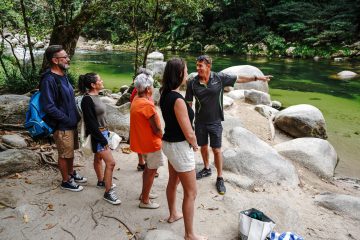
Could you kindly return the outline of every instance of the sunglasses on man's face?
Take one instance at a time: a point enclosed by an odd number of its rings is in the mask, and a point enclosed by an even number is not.
[[[206,56],[204,55],[202,55],[196,58],[196,62],[200,62],[204,61],[208,64],[211,64],[211,60]]]

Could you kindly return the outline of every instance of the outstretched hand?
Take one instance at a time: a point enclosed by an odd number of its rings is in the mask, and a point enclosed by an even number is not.
[[[256,78],[257,80],[266,81],[270,81],[273,76],[271,75],[267,75],[263,76],[257,76]]]

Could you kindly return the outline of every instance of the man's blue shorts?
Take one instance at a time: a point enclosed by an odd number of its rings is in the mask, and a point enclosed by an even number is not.
[[[208,144],[208,139],[210,136],[210,147],[215,148],[221,148],[222,142],[222,134],[223,128],[220,120],[219,122],[209,123],[203,123],[195,122],[195,133],[197,138],[197,142],[199,146],[203,146]]]

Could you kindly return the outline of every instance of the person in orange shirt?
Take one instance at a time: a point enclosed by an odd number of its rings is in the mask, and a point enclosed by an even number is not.
[[[132,151],[142,154],[142,155],[146,162],[146,165],[143,174],[143,184],[139,207],[142,208],[155,209],[159,207],[159,204],[149,200],[157,198],[157,194],[150,194],[150,192],[155,176],[158,167],[164,165],[163,155],[161,150],[162,146],[162,131],[159,117],[156,111],[155,106],[151,98],[153,91],[153,80],[151,76],[144,74],[140,74],[135,78],[134,85],[137,90],[137,95],[133,100],[130,109],[130,147]]]

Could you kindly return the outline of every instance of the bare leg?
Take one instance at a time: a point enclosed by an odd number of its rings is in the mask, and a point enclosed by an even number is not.
[[[148,204],[150,200],[149,201],[149,196],[151,188],[152,187],[155,176],[157,169],[149,169],[146,165],[143,174],[143,181],[142,192],[141,201],[146,204]]]
[[[101,158],[104,160],[105,164],[104,180],[105,182],[105,192],[107,192],[111,189],[112,183],[112,178],[113,170],[115,166],[115,161],[113,157],[109,148],[106,148],[105,150],[99,153]]]
[[[138,153],[138,164],[143,165],[145,164],[145,161],[142,155],[143,154]]]
[[[59,156],[58,161],[58,163],[59,169],[61,173],[62,177],[62,181],[65,182],[67,182],[69,180],[68,163],[69,159],[65,158],[60,158]]]
[[[204,167],[208,169],[209,167],[209,156],[208,145],[203,145],[205,146],[201,146],[201,153],[204,164]]]
[[[183,214],[177,211],[176,206],[176,193],[177,187],[180,181],[179,177],[178,177],[177,173],[169,162],[168,161],[169,177],[168,184],[166,190],[167,199],[168,203],[168,206],[170,214],[167,220],[169,222],[167,223],[172,223],[182,218]]]
[[[67,167],[69,176],[71,173],[72,175],[74,170],[73,168],[74,158],[67,158]]]
[[[178,175],[184,190],[184,198],[182,206],[183,213],[184,217],[185,233],[185,240],[192,240],[207,239],[207,238],[195,234],[194,232],[193,225],[194,209],[194,205],[197,193],[197,188],[196,181],[195,170],[193,170],[189,172],[178,173]]]
[[[222,177],[222,172],[223,160],[221,150],[221,148],[212,148],[214,155],[214,160],[217,171],[217,175],[218,177]]]
[[[104,181],[104,176],[102,160],[101,155],[99,153],[95,153],[94,156],[94,160],[93,164],[94,168],[98,181]]]

